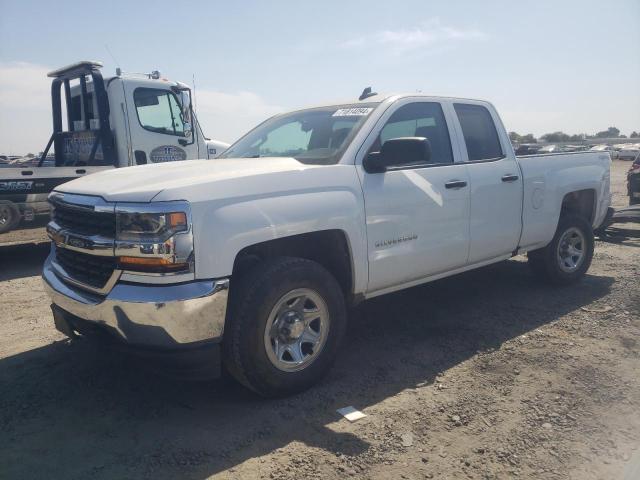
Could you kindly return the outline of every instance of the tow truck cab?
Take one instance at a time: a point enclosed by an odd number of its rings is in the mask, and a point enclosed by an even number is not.
[[[110,168],[193,159],[208,159],[216,157],[226,149],[229,144],[205,138],[193,109],[191,90],[186,84],[166,79],[157,71],[147,74],[124,74],[118,69],[115,76],[103,77],[100,62],[83,61],[50,72],[53,126],[52,133],[44,151],[38,157],[24,161],[18,160],[0,165],[0,244],[18,239],[15,231],[7,241],[5,233],[39,224],[32,221],[38,217],[42,218],[50,212],[46,197],[57,186],[75,178]]]
[[[158,70],[148,74],[123,74],[118,68],[116,76],[104,78],[100,70],[102,65],[98,62],[80,62],[49,73],[48,77],[53,77],[52,90],[53,133],[38,166],[44,166],[49,149],[53,144],[56,166],[104,166],[121,167],[141,164],[200,158],[214,158],[228,145],[206,139],[193,111],[190,88],[185,84],[162,78]]]

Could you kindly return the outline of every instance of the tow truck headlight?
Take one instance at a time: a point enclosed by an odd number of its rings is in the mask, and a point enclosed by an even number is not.
[[[193,271],[193,238],[190,222],[190,210],[187,202],[173,202],[166,204],[158,202],[158,204],[128,205],[119,204],[116,208],[116,244],[115,253],[118,258],[119,268],[126,271],[150,273],[181,273]]]

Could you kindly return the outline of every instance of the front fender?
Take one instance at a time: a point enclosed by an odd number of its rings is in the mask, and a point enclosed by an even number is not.
[[[364,208],[362,197],[357,190],[337,188],[332,190],[292,191],[287,193],[220,202],[195,208],[194,223],[196,262],[196,278],[219,278],[231,275],[236,255],[246,247],[270,240],[301,234],[327,230],[339,230],[344,232],[352,255],[354,282],[354,292],[365,291],[368,276]]]

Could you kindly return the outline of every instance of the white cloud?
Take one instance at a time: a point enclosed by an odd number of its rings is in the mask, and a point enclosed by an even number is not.
[[[474,40],[480,40],[486,38],[486,34],[478,30],[472,29],[462,29],[444,25],[436,18],[409,29],[391,30],[384,30],[346,40],[341,46],[345,48],[356,49],[376,47],[386,49],[396,54],[401,54],[420,49],[424,50],[430,48],[440,47],[457,41]]]
[[[0,62],[0,105],[3,110],[7,108],[14,108],[44,110],[50,110],[50,80],[46,75],[51,69],[44,66],[22,62]]]
[[[51,134],[52,125],[50,92],[52,80],[45,75],[53,69],[46,66],[23,62],[0,62],[0,154],[24,154],[29,152],[36,153],[44,149]],[[283,108],[268,103],[255,93],[246,91],[231,93],[199,88],[197,92],[197,113],[205,134],[210,138],[231,142],[261,121],[274,114],[281,112]]]
[[[21,62],[0,62],[0,154],[17,154],[36,153],[44,149],[50,136],[52,127],[50,89],[50,80],[45,74],[52,69],[45,66]]]

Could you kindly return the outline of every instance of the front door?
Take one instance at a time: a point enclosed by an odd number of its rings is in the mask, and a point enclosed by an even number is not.
[[[168,88],[141,86],[131,83],[127,87],[127,98],[132,149],[134,153],[134,164],[155,163],[193,159],[199,158],[198,141],[194,137],[197,130],[191,125],[192,132],[190,136],[185,135],[187,120],[184,116],[182,107],[178,95]],[[203,152],[205,159],[207,152]]]
[[[369,264],[369,293],[380,291],[466,265],[469,243],[469,181],[465,164],[455,164],[451,143],[452,132],[448,126],[440,103],[407,99],[386,113],[371,145],[367,147],[367,152],[379,151],[382,144],[389,139],[403,137],[426,137],[431,144],[432,156],[429,164],[400,166],[383,173],[367,173],[360,165],[359,170],[364,191]]]

